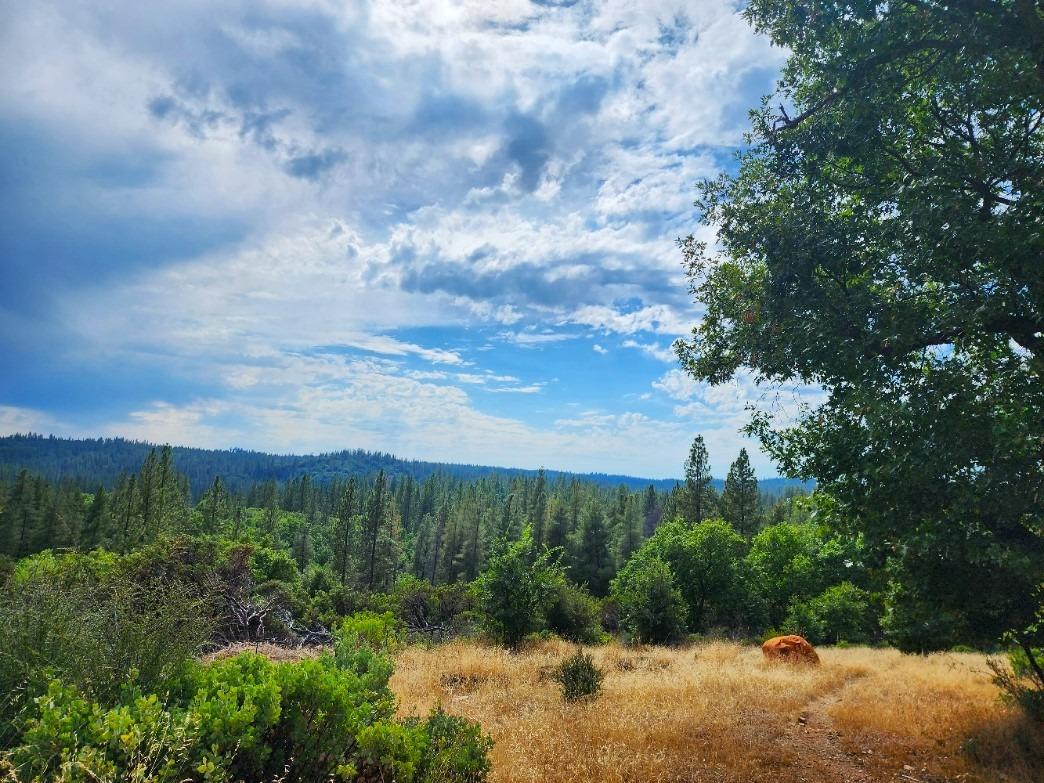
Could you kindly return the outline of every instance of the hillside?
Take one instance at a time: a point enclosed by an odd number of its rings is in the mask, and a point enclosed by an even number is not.
[[[355,449],[312,455],[280,455],[239,449],[219,450],[175,446],[173,452],[177,469],[188,477],[194,494],[198,495],[217,475],[231,489],[245,490],[255,483],[271,479],[282,482],[307,473],[314,481],[324,482],[338,476],[372,474],[382,469],[391,476],[422,480],[435,473],[444,473],[463,480],[471,480],[492,474],[536,476],[536,470],[403,459],[390,454]],[[118,438],[70,439],[32,434],[0,436],[0,477],[9,477],[23,468],[54,481],[70,479],[87,490],[102,484],[110,488],[120,474],[136,471],[155,444]],[[576,474],[579,479],[605,486],[625,485],[633,491],[652,485],[659,490],[669,490],[680,478],[653,479],[613,474],[587,473]],[[758,482],[762,492],[777,495],[788,487],[810,487],[811,483],[781,478],[769,478]],[[548,478],[575,475],[567,472],[547,470]],[[720,491],[724,482],[716,478],[712,484]]]

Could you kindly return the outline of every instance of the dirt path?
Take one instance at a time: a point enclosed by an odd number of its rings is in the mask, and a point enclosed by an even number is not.
[[[839,732],[835,729],[829,714],[830,708],[842,700],[847,689],[860,678],[852,677],[838,688],[808,703],[802,711],[797,721],[788,727],[782,739],[788,749],[793,750],[797,757],[796,766],[800,769],[801,779],[816,783],[828,781],[832,783],[883,783],[894,778],[876,776],[867,769],[863,758],[855,757],[846,752],[841,745]]]

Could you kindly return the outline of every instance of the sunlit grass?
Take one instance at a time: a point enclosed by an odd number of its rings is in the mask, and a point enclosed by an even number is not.
[[[758,648],[717,642],[684,648],[626,648],[615,644],[588,649],[607,673],[601,697],[591,703],[566,704],[550,674],[554,666],[575,649],[564,642],[542,642],[517,655],[469,642],[456,642],[429,649],[414,647],[400,652],[392,684],[404,713],[423,713],[438,701],[449,711],[480,721],[497,742],[492,754],[495,781],[747,781],[770,772],[774,781],[836,780],[837,768],[799,741],[799,715],[818,706],[839,733],[833,741],[844,761],[865,770],[871,779],[899,774],[925,781],[944,775],[971,781],[1037,781],[1044,766],[1033,767],[1033,731],[1011,709],[1000,703],[982,656],[966,654],[919,657],[863,648],[821,650],[822,667],[766,664]]]

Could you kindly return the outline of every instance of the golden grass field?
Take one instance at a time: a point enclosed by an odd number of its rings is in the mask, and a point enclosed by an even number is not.
[[[983,655],[958,653],[911,657],[890,649],[820,649],[821,667],[765,663],[758,647],[714,642],[682,648],[603,646],[588,649],[607,673],[601,696],[591,703],[565,704],[549,672],[575,647],[550,640],[516,654],[470,642],[455,642],[431,648],[409,647],[398,654],[392,684],[403,714],[424,713],[438,701],[447,711],[478,720],[495,741],[492,779],[498,783],[580,781],[770,781],[774,783],[864,781],[1026,783],[1044,782],[1044,730],[1029,723],[999,700]]]

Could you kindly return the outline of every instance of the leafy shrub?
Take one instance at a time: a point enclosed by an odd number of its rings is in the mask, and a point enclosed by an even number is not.
[[[408,575],[398,580],[390,596],[393,610],[402,621],[411,634],[423,634],[427,640],[444,639],[466,632],[473,623],[473,613],[476,598],[474,587],[466,583],[453,583],[435,586],[426,580]]]
[[[437,706],[422,725],[423,752],[416,780],[420,783],[478,783],[484,780],[490,770],[489,752],[493,745],[492,739],[483,734],[479,725],[462,717],[450,715]]]
[[[620,625],[632,640],[640,642],[667,643],[677,640],[685,634],[687,607],[681,593],[676,586],[672,572],[666,563],[658,558],[639,555],[631,558],[612,583],[612,597],[618,603]]]
[[[562,580],[562,569],[552,562],[550,552],[537,553],[530,529],[526,527],[519,540],[512,542],[501,540],[496,543],[487,567],[476,582],[485,628],[495,639],[511,648],[517,648],[528,633],[541,629],[544,622],[544,615],[554,597],[555,586]]]
[[[338,628],[336,635],[338,648],[354,648],[365,647],[373,651],[390,653],[398,649],[405,641],[403,629],[392,613],[360,612],[344,619]]]
[[[143,584],[129,579],[115,567],[110,555],[103,554],[54,556],[49,553],[24,560],[0,595],[0,690],[3,709],[0,744],[7,742],[18,716],[34,697],[45,692],[51,679],[58,678],[84,695],[106,704],[114,702],[128,682],[147,692],[160,693],[169,688],[184,662],[197,653],[209,638],[212,626],[209,601],[192,585],[160,579]]]
[[[555,670],[553,677],[561,686],[564,699],[569,702],[596,697],[601,689],[604,673],[594,662],[591,656],[578,649],[575,654],[563,661]]]
[[[865,642],[869,639],[872,614],[868,593],[847,582],[842,582],[805,601],[793,603],[784,624],[791,632],[799,633],[814,644],[824,644],[842,641],[853,643]]]
[[[227,779],[224,759],[204,744],[200,717],[186,710],[168,711],[155,695],[134,695],[123,704],[108,710],[82,697],[76,689],[53,680],[44,694],[36,699],[33,716],[28,720],[19,744],[10,751],[9,760],[20,778],[26,780],[60,779],[68,783],[108,780],[133,780],[154,783],[177,783],[184,780],[223,781]]]
[[[1034,721],[1044,722],[1044,679],[1030,660],[1031,653],[1037,664],[1044,660],[1044,649],[1030,647],[1030,654],[1022,647],[1014,647],[1009,651],[1007,664],[994,658],[988,659],[988,664],[993,672],[995,682],[1001,690],[1005,700],[1019,707]]]
[[[572,584],[563,579],[555,588],[553,600],[546,613],[546,622],[549,629],[563,638],[580,643],[593,643],[598,641],[601,635],[601,603],[583,588]]]

